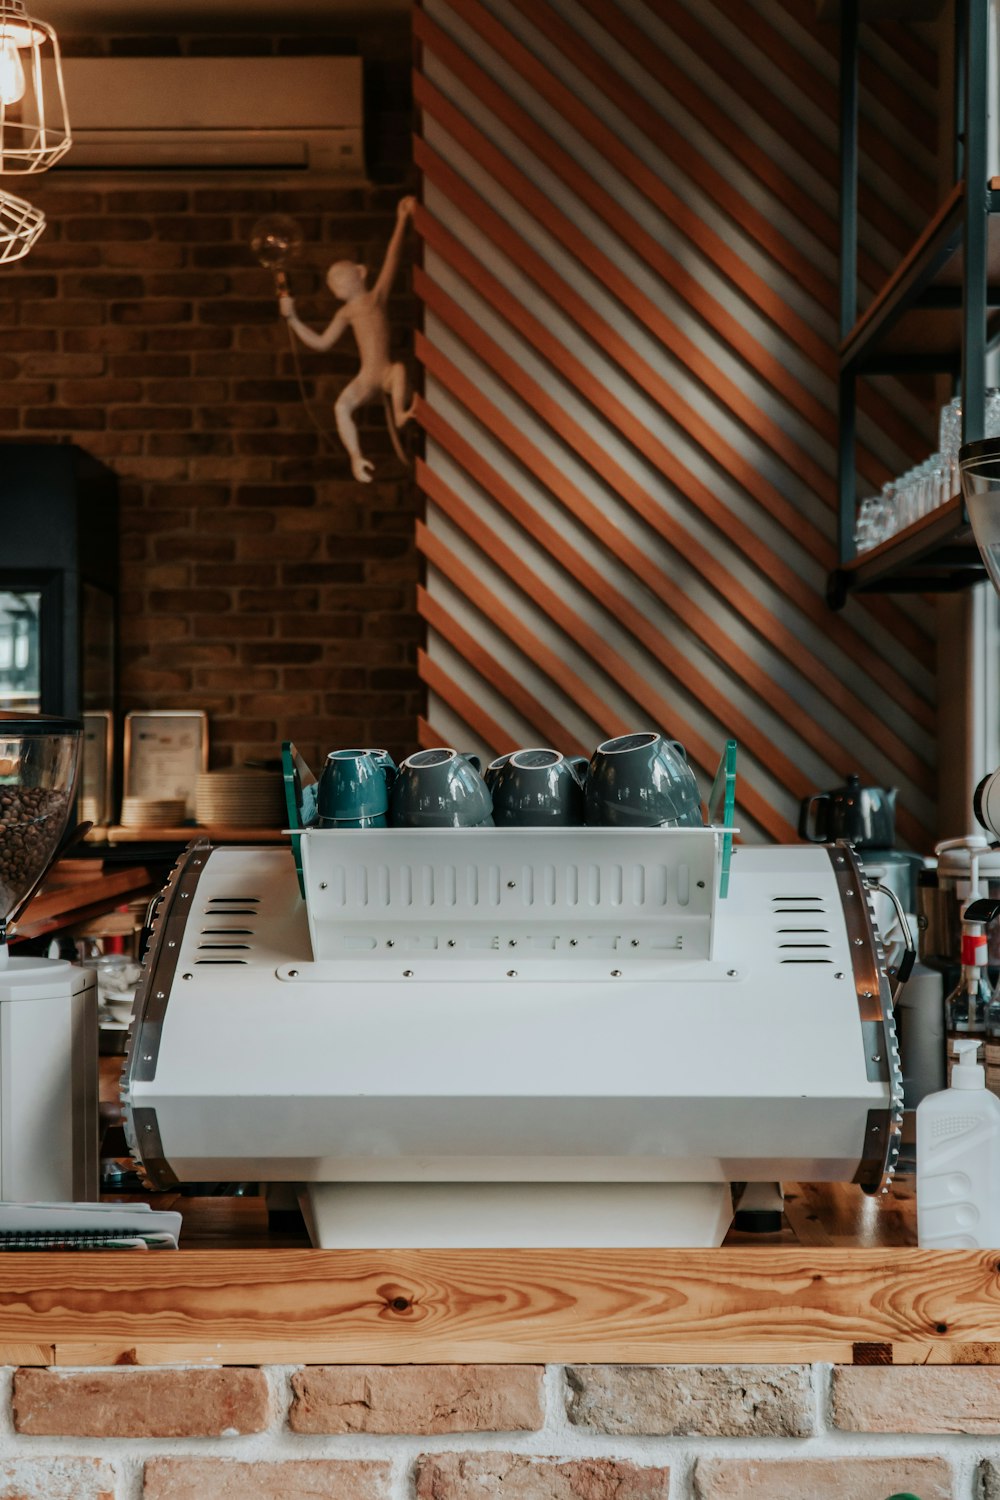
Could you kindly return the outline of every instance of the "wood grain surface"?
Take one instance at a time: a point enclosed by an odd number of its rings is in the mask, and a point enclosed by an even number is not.
[[[62,1364],[184,1361],[251,1362],[625,1361],[630,1362],[854,1360],[856,1345],[889,1345],[894,1362],[989,1361],[1000,1340],[1000,1252],[931,1252],[908,1248],[866,1250],[811,1247],[703,1251],[267,1251],[128,1254],[6,1255],[0,1263],[1,1347],[17,1350],[19,1361]]]

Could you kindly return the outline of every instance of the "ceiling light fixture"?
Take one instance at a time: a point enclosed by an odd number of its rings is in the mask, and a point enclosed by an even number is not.
[[[25,200],[0,190],[0,265],[19,260],[29,252],[45,228],[45,215]]]
[[[25,0],[0,0],[0,174],[27,174],[45,171],[61,158],[71,145],[58,40],[54,28],[27,15]]]
[[[8,106],[17,102],[24,96],[26,81],[23,66],[20,59],[18,48],[10,36],[6,36],[0,46],[0,104]]]

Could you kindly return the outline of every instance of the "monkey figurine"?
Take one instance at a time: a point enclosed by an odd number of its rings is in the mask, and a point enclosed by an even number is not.
[[[360,482],[371,482],[374,465],[362,455],[354,415],[358,408],[382,394],[386,402],[392,436],[397,452],[403,457],[396,434],[414,415],[413,404],[409,402],[407,373],[402,362],[390,360],[390,332],[387,308],[389,295],[400,264],[407,221],[412,217],[416,200],[406,196],[397,206],[397,220],[380,273],[373,287],[367,287],[367,267],[347,261],[339,261],[330,266],[326,279],[329,289],[343,304],[325,329],[318,333],[296,317],[293,298],[286,294],[279,298],[279,309],[298,338],[309,348],[323,353],[334,346],[348,326],[353,330],[361,361],[357,375],[348,383],[333,405],[337,431],[350,458],[353,477]]]

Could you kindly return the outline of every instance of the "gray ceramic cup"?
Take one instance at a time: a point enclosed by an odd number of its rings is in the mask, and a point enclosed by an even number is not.
[[[508,752],[492,760],[482,773],[487,786],[492,790],[499,772],[502,767],[507,763],[514,752]]]
[[[548,826],[579,826],[583,821],[583,788],[571,763],[555,749],[521,749],[509,755],[496,773],[492,788],[494,819],[497,826],[543,827]]]
[[[388,807],[388,792],[385,771],[371,751],[359,749],[342,749],[331,752],[328,756],[319,782],[318,799],[318,822],[321,829],[339,823],[378,818],[385,815]]]
[[[699,791],[682,746],[653,731],[621,735],[600,745],[591,758],[585,790],[585,815],[587,824],[626,827],[649,826],[703,826]]]
[[[453,749],[443,747],[418,752],[401,762],[390,796],[389,821],[391,826],[424,828],[492,826],[492,798],[484,779],[468,760]]]

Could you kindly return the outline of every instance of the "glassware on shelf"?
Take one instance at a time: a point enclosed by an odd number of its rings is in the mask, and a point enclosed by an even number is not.
[[[945,498],[950,498],[960,492],[960,478],[958,464],[958,455],[962,440],[962,401],[960,396],[956,396],[941,409],[939,429],[939,448],[943,459],[949,468],[949,493]],[[985,392],[984,409],[984,438],[1000,436],[1000,388],[987,388]]]
[[[870,550],[885,540],[890,533],[890,509],[884,495],[870,496],[862,500],[858,513],[854,536],[856,547],[859,552]]]
[[[858,553],[867,551],[936,510],[960,492],[959,451],[962,440],[962,400],[958,395],[941,408],[939,419],[939,450],[903,475],[885,482],[879,496],[866,498],[859,505],[854,536]],[[984,408],[984,438],[1000,438],[1000,388],[986,388]]]
[[[958,452],[961,444],[962,406],[960,397],[956,396],[941,409],[939,425],[939,450],[943,461],[949,473],[949,486],[952,494],[957,493],[959,486],[958,463]]]

